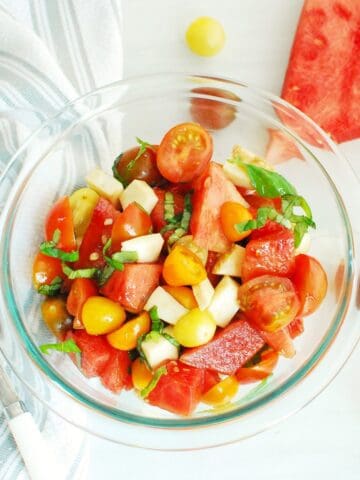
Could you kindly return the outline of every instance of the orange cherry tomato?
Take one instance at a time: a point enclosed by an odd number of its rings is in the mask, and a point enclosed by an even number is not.
[[[235,375],[239,383],[250,383],[262,380],[269,376],[273,371],[278,361],[279,354],[272,349],[268,349],[261,353],[261,361],[250,367],[242,367],[238,369]]]
[[[236,114],[236,107],[220,100],[200,98],[195,97],[191,99],[191,113],[193,120],[206,128],[215,130],[222,129],[229,125],[235,118]],[[209,87],[199,87],[192,90],[193,93],[205,95],[238,101],[239,99],[235,94],[229,91],[221,89]]]
[[[66,332],[72,328],[72,321],[70,317],[66,308],[66,301],[62,298],[58,298],[50,297],[45,299],[41,306],[41,310],[43,319],[45,323],[52,333],[58,338],[62,340],[65,338]]]
[[[178,245],[174,247],[166,258],[163,267],[163,276],[167,285],[174,286],[196,285],[207,277],[206,271],[201,261],[192,251],[181,245]]]
[[[292,279],[298,296],[300,301],[300,308],[297,316],[305,316],[314,312],[321,304],[327,292],[327,276],[321,264],[314,258],[305,254],[300,254],[295,257],[295,271]]]
[[[149,384],[152,379],[153,375],[141,358],[138,358],[133,361],[131,369],[132,381],[133,385],[135,389],[140,391],[145,388]]]
[[[225,404],[231,401],[231,400],[236,394],[238,390],[238,382],[235,376],[229,376],[224,379],[218,383],[211,388],[202,396],[201,401],[204,403],[214,406],[220,406]]]
[[[168,180],[174,183],[191,181],[200,175],[206,168],[209,163],[213,150],[212,137],[200,125],[193,123],[186,123],[175,126],[167,132],[160,144],[157,155],[157,165],[162,175]]]
[[[32,274],[33,284],[37,290],[41,285],[50,285],[53,280],[57,277],[63,278],[64,276],[62,269],[61,262],[59,259],[47,256],[39,252],[36,256],[33,265],[33,270]]]
[[[78,278],[73,281],[70,290],[67,300],[66,306],[69,313],[75,317],[73,325],[74,329],[84,328],[82,323],[81,316],[81,311],[84,304],[88,298],[94,296],[98,295],[98,290],[94,281],[90,279],[84,278]]]
[[[195,297],[192,290],[189,287],[179,286],[180,287],[165,285],[162,287],[182,305],[189,310],[191,310],[198,307]]]
[[[117,349],[126,351],[134,349],[137,345],[137,342],[140,336],[150,331],[151,327],[151,321],[148,312],[144,312],[133,319],[126,322],[122,327],[107,335],[107,339],[111,346]]]
[[[225,235],[230,241],[235,242],[239,241],[248,236],[251,232],[251,230],[240,233],[236,229],[235,225],[239,223],[245,222],[253,218],[249,210],[239,203],[235,202],[225,202],[222,206],[220,212],[220,220],[223,231]]]
[[[241,309],[249,320],[253,321],[259,328],[267,332],[274,332],[287,326],[297,315],[300,304],[293,285],[291,281],[286,278],[268,275],[262,275],[246,282],[239,287],[238,295]]]
[[[117,217],[113,226],[111,235],[112,245],[112,251],[119,251],[121,246],[121,242],[138,236],[145,235],[151,232],[152,226],[151,218],[146,211],[141,208],[138,204],[134,202],[127,206],[123,212]]]
[[[58,248],[65,251],[71,251],[76,249],[76,244],[72,212],[69,197],[63,197],[54,204],[47,216],[45,224],[45,237],[47,241],[52,240],[55,230],[60,230],[60,239],[57,245]]]

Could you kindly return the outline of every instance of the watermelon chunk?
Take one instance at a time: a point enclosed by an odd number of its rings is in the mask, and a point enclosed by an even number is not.
[[[109,344],[105,338],[101,336],[96,336],[90,335],[84,330],[77,330],[68,333],[66,338],[72,338],[81,351],[81,370],[86,377],[93,377],[101,375],[106,365],[110,359],[113,348]],[[72,356],[73,360],[75,360],[73,354]]]
[[[194,185],[195,191],[192,201],[193,205],[193,211],[191,219],[190,227],[195,243],[204,248],[215,252],[222,253],[230,248],[231,243],[226,237],[223,232],[220,221],[220,209],[224,202],[231,201],[243,204],[244,200],[231,181],[227,179],[221,166],[211,161],[207,171]]]
[[[177,414],[186,416],[192,413],[198,404],[202,395],[204,384],[204,370],[191,367],[178,361],[172,361],[166,364],[167,373],[161,376],[155,388],[150,393],[148,397],[149,403],[153,405]]]
[[[198,368],[206,368],[214,370],[220,373],[231,375],[255,355],[263,346],[265,342],[256,330],[240,315],[237,320],[233,321],[226,327],[217,333],[213,339],[208,343],[202,346],[188,349],[183,353],[180,359],[183,362]]]
[[[308,115],[338,142],[343,142],[360,137],[360,4],[359,0],[306,0],[300,18],[293,45],[282,91],[282,97]],[[301,125],[292,125],[302,138],[316,145],[320,143],[316,138],[309,138],[306,132],[301,132]],[[291,119],[285,117],[284,123],[291,126]]]
[[[103,198],[100,198],[95,208],[89,225],[84,235],[79,251],[79,259],[75,266],[77,268],[99,268],[104,266],[106,262],[103,257],[102,250],[107,239],[111,238],[112,227],[112,223],[108,225],[109,222],[104,222],[109,219],[110,219],[114,222],[120,212],[117,211],[110,202]],[[90,255],[94,253],[98,255],[94,256],[95,260],[90,260]]]
[[[108,389],[115,393],[118,393],[124,388],[128,389],[131,388],[131,377],[130,373],[131,365],[131,361],[127,351],[116,350],[112,348],[111,352],[110,357],[103,370],[100,376],[102,384]]]
[[[286,326],[285,328],[274,332],[259,331],[259,333],[265,342],[281,355],[287,358],[292,358],[296,352],[293,344],[292,339],[288,330]]]
[[[106,283],[101,289],[101,293],[105,296],[119,303],[127,310],[134,313],[139,313],[143,308],[147,300],[155,288],[158,286],[162,270],[162,265],[158,264],[126,264],[123,271],[115,271]]]

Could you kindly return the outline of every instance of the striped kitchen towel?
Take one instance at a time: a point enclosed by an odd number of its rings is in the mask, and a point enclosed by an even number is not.
[[[68,102],[94,89],[122,78],[123,66],[121,0],[0,0],[0,174],[23,141],[46,120],[54,115]],[[68,446],[69,479],[82,478],[84,451],[84,435],[58,418],[36,402],[18,383],[18,391],[40,426],[51,439],[56,439],[56,445],[60,448]],[[0,414],[0,480],[22,480],[27,478],[21,459],[6,426],[4,416]]]

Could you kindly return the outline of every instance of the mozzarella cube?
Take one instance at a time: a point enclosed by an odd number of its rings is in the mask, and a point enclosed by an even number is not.
[[[132,239],[122,242],[121,252],[130,251],[135,251],[138,256],[138,262],[143,263],[147,263],[156,262],[158,259],[164,243],[164,240],[160,233],[155,233],[157,234],[152,234],[136,237]]]
[[[110,175],[98,168],[94,168],[86,177],[86,182],[89,188],[93,190],[101,196],[109,200],[115,207],[119,206],[119,198],[123,191],[123,186],[120,182]]]
[[[223,166],[223,170],[226,176],[234,185],[242,187],[246,189],[254,189],[250,181],[249,177],[247,173],[243,167],[231,162],[228,159]],[[246,202],[244,198],[242,204],[246,207],[250,206]]]
[[[141,344],[141,348],[145,356],[148,363],[152,369],[156,369],[160,365],[166,361],[178,359],[179,355],[179,351],[177,347],[170,342],[163,336],[159,334],[154,335],[152,332]]]
[[[123,209],[124,209],[130,204],[134,202],[138,203],[149,215],[153,209],[158,202],[158,198],[151,187],[145,182],[140,180],[136,179],[132,181],[122,193],[120,197],[120,201]]]
[[[244,260],[245,254],[245,248],[235,244],[226,252],[219,257],[212,270],[212,273],[219,275],[226,275],[230,276],[241,277],[242,264]]]
[[[179,318],[186,314],[189,310],[184,307],[171,295],[159,286],[154,291],[149,298],[146,303],[144,309],[148,311],[154,306],[158,307],[157,308],[158,315],[160,319],[170,324],[175,325]]]
[[[214,294],[215,290],[208,278],[196,285],[192,287],[195,298],[198,304],[200,310],[205,310],[210,304]]]
[[[238,298],[238,283],[228,276],[224,276],[223,278],[216,287],[212,300],[207,310],[212,314],[217,326],[226,327],[237,312],[240,306]]]

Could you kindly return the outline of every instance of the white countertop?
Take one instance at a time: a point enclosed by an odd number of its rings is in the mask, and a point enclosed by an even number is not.
[[[360,348],[358,347],[351,359],[325,392],[299,413],[267,432],[235,445],[190,453],[161,453],[121,447],[92,438],[90,442],[90,462],[88,479],[107,478],[121,478],[132,479],[155,478],[159,480],[221,479],[225,480],[247,478],[254,480],[267,478],[281,480],[332,479],[354,480],[360,478]],[[209,73],[237,78],[275,93],[279,93],[296,24],[302,4],[301,0],[180,0],[126,0],[124,4],[125,58],[125,77],[162,71],[185,71],[197,73]],[[205,59],[192,55],[182,42],[186,25],[199,15],[211,15],[222,21],[227,35],[227,46],[217,57]],[[360,173],[360,158],[356,158],[356,152],[360,152],[360,142],[354,142],[342,148]]]

